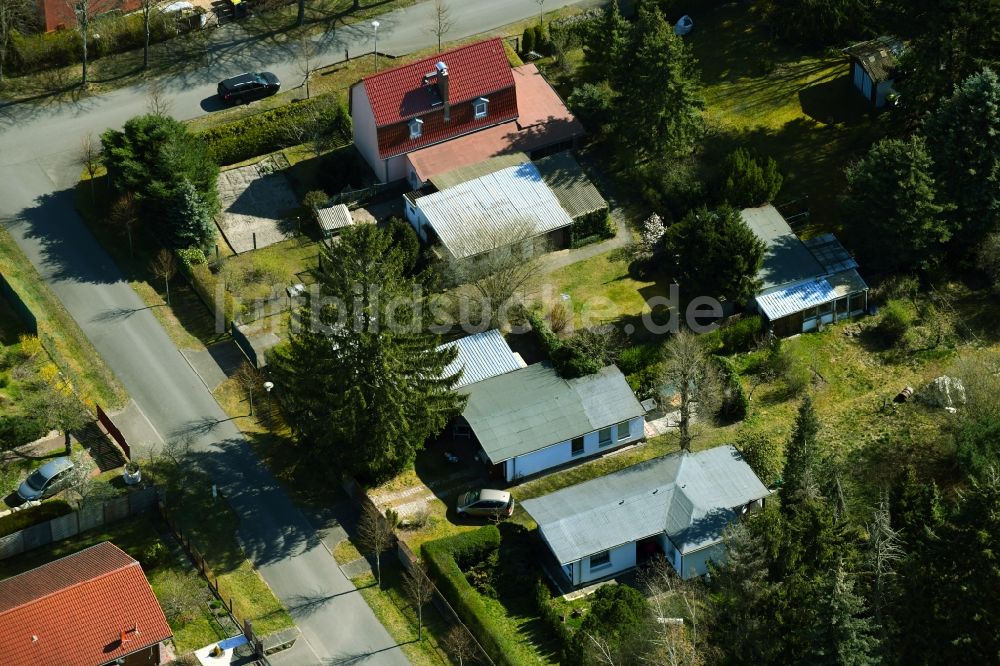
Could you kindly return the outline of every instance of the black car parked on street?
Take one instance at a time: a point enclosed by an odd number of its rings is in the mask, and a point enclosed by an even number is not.
[[[223,80],[218,85],[218,95],[225,101],[235,104],[239,104],[260,99],[277,93],[280,88],[280,81],[275,75],[269,72],[262,72],[258,73],[246,73]]]

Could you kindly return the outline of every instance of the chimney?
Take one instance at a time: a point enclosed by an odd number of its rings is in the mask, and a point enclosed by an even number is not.
[[[447,66],[443,61],[439,61],[436,65],[437,77],[437,83],[440,95],[443,101],[444,109],[444,118],[445,122],[450,122],[450,116],[449,91],[448,70]]]

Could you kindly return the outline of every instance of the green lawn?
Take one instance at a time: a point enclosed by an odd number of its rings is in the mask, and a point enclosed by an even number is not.
[[[125,390],[58,299],[51,291],[5,229],[0,228],[0,264],[5,278],[19,294],[37,319],[41,338],[49,355],[84,400],[90,404],[99,403],[107,410],[123,405],[127,399]]]
[[[423,640],[418,641],[418,624],[416,610],[405,590],[401,564],[390,556],[383,563],[381,589],[376,583],[375,576],[368,574],[354,578],[352,582],[395,641],[402,646],[402,650],[413,666],[446,666],[451,663],[444,654],[440,642],[448,627],[431,602],[425,606],[423,613]]]
[[[217,620],[209,604],[213,598],[208,586],[186,559],[180,559],[167,551],[152,564],[147,554],[158,544],[168,547],[158,531],[157,525],[148,516],[140,516],[78,535],[68,540],[34,550],[23,555],[0,562],[0,579],[15,575],[104,541],[111,541],[141,562],[154,593],[164,610],[174,636],[174,643],[178,654],[184,654],[227,636]],[[166,527],[159,523],[160,531]]]
[[[730,3],[691,12],[698,29],[688,36],[702,71],[710,132],[704,143],[710,165],[738,146],[748,147],[776,159],[787,180],[775,203],[797,201],[787,212],[811,211],[808,230],[837,230],[838,224],[837,196],[845,189],[844,167],[859,156],[871,143],[891,129],[891,116],[869,117],[861,97],[850,85],[847,59],[838,52],[808,55],[772,44],[756,3]]]

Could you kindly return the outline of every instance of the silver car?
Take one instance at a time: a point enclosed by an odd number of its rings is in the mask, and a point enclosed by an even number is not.
[[[514,500],[509,492],[489,489],[484,489],[466,492],[458,498],[457,512],[461,515],[496,517],[508,517],[513,513],[514,505]]]
[[[17,490],[17,494],[25,501],[30,501],[40,499],[61,489],[65,484],[74,465],[72,459],[68,457],[60,457],[46,463],[27,477],[20,485]]]

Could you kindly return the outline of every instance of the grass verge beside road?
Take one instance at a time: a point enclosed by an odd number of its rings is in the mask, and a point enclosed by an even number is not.
[[[18,247],[7,230],[0,227],[0,265],[3,275],[34,315],[38,322],[39,336],[52,359],[73,385],[78,394],[89,404],[99,403],[107,409],[123,406],[128,399],[125,390],[71,316]]]

